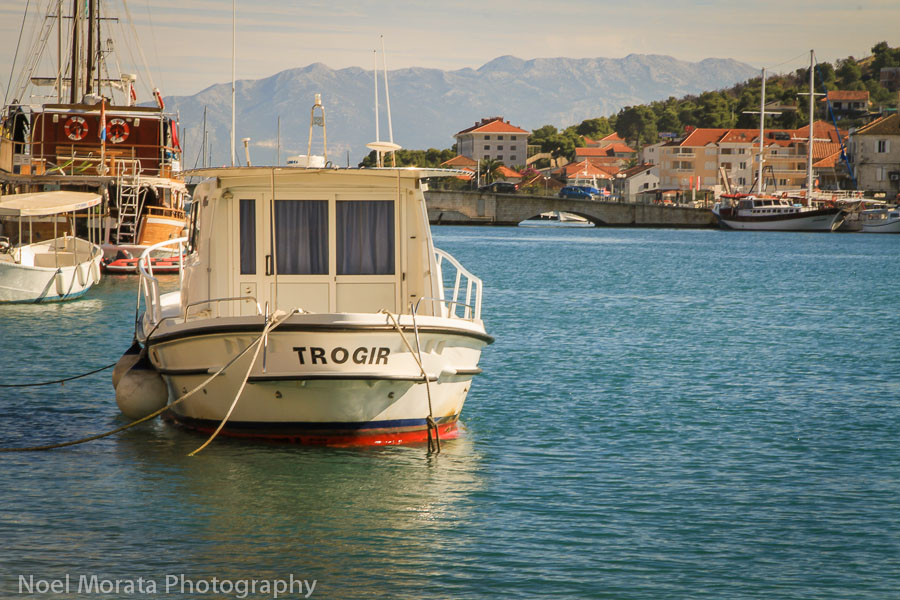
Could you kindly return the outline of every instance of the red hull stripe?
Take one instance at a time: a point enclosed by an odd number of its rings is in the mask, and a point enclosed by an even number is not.
[[[311,423],[227,423],[219,435],[239,438],[269,440],[307,445],[348,446],[388,445],[426,442],[428,434],[423,419],[375,422],[363,424]],[[202,433],[211,434],[218,425],[217,421],[189,418],[166,411],[165,420]],[[436,419],[441,439],[453,439],[459,436],[458,423],[458,415]],[[403,424],[414,421],[416,425],[382,427],[383,424]]]

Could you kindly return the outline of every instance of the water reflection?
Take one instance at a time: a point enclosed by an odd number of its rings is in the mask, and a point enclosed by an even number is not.
[[[318,579],[323,590],[339,585],[349,589],[378,573],[398,584],[415,585],[416,579],[431,570],[436,554],[448,548],[447,534],[467,516],[471,495],[484,487],[484,474],[480,472],[482,459],[466,437],[444,443],[442,454],[428,457],[422,445],[397,447],[339,449],[250,443],[219,438],[197,458],[185,456],[205,439],[163,424],[146,431],[120,437],[116,447],[122,461],[134,461],[135,475],[130,493],[153,493],[156,502],[167,507],[169,528],[175,523],[182,539],[174,543],[181,570],[189,575],[238,578],[295,576]],[[453,552],[466,553],[465,540],[453,540]]]

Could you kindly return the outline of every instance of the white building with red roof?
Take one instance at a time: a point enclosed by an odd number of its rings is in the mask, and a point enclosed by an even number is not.
[[[486,158],[497,160],[508,166],[519,165],[524,165],[527,157],[527,143],[530,132],[510,124],[501,117],[484,118],[472,126],[455,134],[458,154],[479,161]]]

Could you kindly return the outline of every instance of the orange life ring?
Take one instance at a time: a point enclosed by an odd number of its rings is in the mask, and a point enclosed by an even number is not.
[[[64,131],[68,138],[74,141],[79,141],[85,138],[88,131],[88,127],[84,118],[79,116],[71,116],[66,122],[64,126]]]
[[[120,118],[115,118],[110,120],[107,129],[108,138],[112,143],[117,144],[122,142],[128,138],[130,130],[126,122]]]

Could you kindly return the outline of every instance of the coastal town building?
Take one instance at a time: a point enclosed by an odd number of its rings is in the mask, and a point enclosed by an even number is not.
[[[827,92],[827,97],[820,100],[823,105],[823,118],[828,119],[826,102],[831,106],[835,119],[839,121],[845,119],[854,119],[863,117],[868,113],[871,104],[869,91],[851,90],[832,90]]]
[[[581,147],[575,148],[575,161],[588,160],[597,165],[612,166],[619,168],[623,168],[631,161],[637,158],[637,152],[623,142],[612,142],[599,147]]]
[[[651,164],[643,164],[623,170],[616,174],[613,183],[613,195],[620,201],[635,203],[640,202],[650,202],[650,199],[655,197],[659,187],[659,168]]]
[[[891,200],[895,199],[900,191],[900,114],[895,114],[880,118],[856,130],[851,131],[849,144],[852,167],[856,178],[858,189],[884,194],[886,199]]]
[[[512,125],[502,117],[484,118],[470,127],[455,134],[457,142],[457,152],[461,155],[477,161],[487,158],[497,160],[508,166],[525,164],[527,156],[528,131]]]
[[[660,188],[672,190],[705,189],[720,191],[724,186],[723,176],[727,179],[732,191],[747,192],[752,190],[758,174],[759,160],[759,131],[755,129],[727,129],[697,128],[680,140],[667,143],[659,147],[659,168]],[[809,128],[805,126],[798,129],[768,129],[764,131],[763,144],[764,170],[763,177],[764,189],[771,191],[804,188],[806,184]],[[826,180],[836,186],[835,155],[840,153],[840,138],[847,133],[835,131],[834,126],[818,120],[814,125],[813,167],[816,177],[816,163],[827,176],[820,179],[820,185],[825,185]]]

